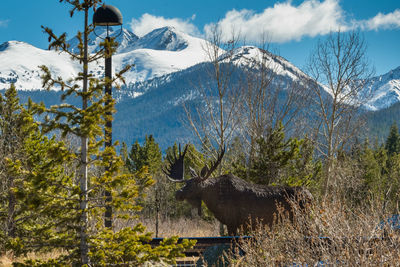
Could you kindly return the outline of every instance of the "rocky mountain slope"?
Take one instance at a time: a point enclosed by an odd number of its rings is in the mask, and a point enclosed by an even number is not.
[[[366,106],[368,109],[374,111],[384,109],[389,107],[396,103],[400,103],[400,67],[396,68],[383,75],[372,78],[368,86],[367,90],[371,90],[372,94],[371,98],[368,102]]]

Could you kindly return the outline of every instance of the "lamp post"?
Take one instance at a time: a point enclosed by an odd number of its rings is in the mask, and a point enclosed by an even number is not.
[[[110,44],[111,38],[109,35],[109,28],[113,26],[121,26],[121,33],[122,31],[122,15],[118,8],[108,5],[103,5],[96,10],[93,16],[93,24],[95,27],[100,26],[106,27],[107,34],[105,40],[106,40],[105,45],[105,77],[107,81],[105,88],[105,94],[107,98],[105,105],[109,105],[112,98],[112,87],[111,83],[112,75],[112,55],[109,44]],[[106,210],[104,216],[104,226],[111,228],[112,226],[112,208],[110,204],[112,200],[112,196],[110,191],[105,191],[105,198]],[[105,115],[107,119],[105,125],[105,148],[112,146],[112,122],[111,118],[112,114],[110,112]]]

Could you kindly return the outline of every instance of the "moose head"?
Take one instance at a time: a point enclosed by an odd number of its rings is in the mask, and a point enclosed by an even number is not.
[[[204,185],[205,180],[209,178],[216,169],[221,162],[226,149],[222,149],[218,156],[216,161],[211,163],[210,167],[206,165],[203,167],[200,173],[197,173],[194,169],[190,167],[190,171],[192,178],[185,180],[184,175],[185,168],[184,167],[184,158],[186,154],[188,149],[188,145],[185,146],[183,153],[179,144],[179,149],[178,158],[175,154],[172,159],[167,157],[168,164],[169,162],[169,167],[162,170],[167,176],[170,181],[180,183],[184,183],[183,187],[176,192],[175,196],[177,200],[182,201],[186,200],[189,203],[194,207],[198,209],[198,214],[201,215],[201,202],[203,197]]]

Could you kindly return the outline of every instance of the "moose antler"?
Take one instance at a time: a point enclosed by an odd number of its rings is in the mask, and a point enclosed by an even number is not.
[[[201,180],[205,180],[215,171],[219,164],[220,164],[225,152],[225,148],[226,147],[222,148],[220,153],[219,153],[216,161],[212,163],[210,168],[206,165],[207,166],[203,167],[200,173]]]
[[[167,175],[168,179],[172,181],[173,182],[183,182],[184,180],[184,158],[188,148],[187,144],[182,154],[181,151],[181,147],[179,143],[179,154],[178,159],[174,153],[174,159],[172,162],[171,157],[167,157],[167,159],[169,163],[169,167],[165,169],[162,169],[165,174]]]

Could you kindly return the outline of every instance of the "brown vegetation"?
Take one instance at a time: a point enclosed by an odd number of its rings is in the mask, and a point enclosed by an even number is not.
[[[390,214],[383,214],[372,207],[368,209],[350,209],[344,202],[334,201],[332,199],[314,207],[314,211],[311,215],[298,214],[296,224],[290,223],[285,216],[277,216],[279,223],[270,228],[261,225],[253,234],[254,240],[240,242],[239,246],[241,250],[236,249],[234,253],[228,253],[221,261],[229,262],[229,266],[291,266],[295,263],[299,266],[313,266],[318,263],[323,263],[329,266],[399,266],[400,258],[400,234],[388,226],[380,227],[381,218],[387,218]]]

